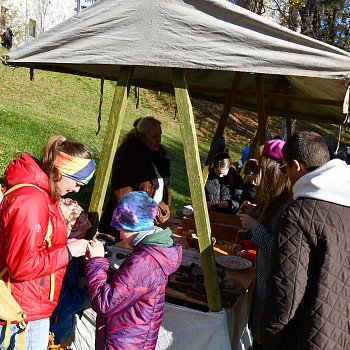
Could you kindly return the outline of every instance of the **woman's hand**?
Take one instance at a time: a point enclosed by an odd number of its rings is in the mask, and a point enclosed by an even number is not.
[[[255,210],[256,204],[254,204],[248,201],[244,201],[241,205],[239,211],[239,212],[243,214],[247,214],[253,217],[255,216]]]
[[[242,245],[237,243],[235,244],[234,244],[230,246],[229,245],[229,250],[233,255],[237,255],[238,252],[242,250]]]
[[[105,253],[103,243],[98,240],[95,239],[90,241],[87,248],[87,253],[86,255],[88,259],[96,257],[104,257]]]
[[[68,247],[70,254],[74,257],[78,257],[83,256],[85,255],[88,244],[88,241],[84,239],[69,239],[67,244],[65,245]]]
[[[255,228],[259,223],[256,219],[247,214],[239,214],[240,220],[241,220],[242,228],[247,229],[251,231],[253,231]]]

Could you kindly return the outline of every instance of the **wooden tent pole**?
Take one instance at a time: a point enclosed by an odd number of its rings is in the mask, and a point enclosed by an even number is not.
[[[216,312],[221,310],[221,300],[216,267],[213,249],[211,242],[211,230],[204,190],[204,185],[201,168],[193,112],[188,90],[184,69],[172,69],[176,100],[180,123],[183,144],[187,171],[197,232],[206,290],[209,309],[211,311]]]
[[[261,154],[262,148],[265,143],[265,135],[266,125],[267,119],[264,106],[264,101],[263,86],[262,75],[255,73],[256,89],[257,108],[258,120],[258,129],[255,133],[252,141],[250,144],[250,148],[247,159],[253,158],[255,154],[255,150],[258,144],[260,145],[259,150],[259,155]]]
[[[263,79],[262,74],[255,73],[256,91],[257,104],[258,122],[258,132],[259,142],[260,148],[262,148],[265,143],[266,137],[266,126],[267,118],[265,118],[264,96],[263,85]],[[261,154],[261,149],[259,153]]]
[[[254,157],[256,146],[257,148],[258,142],[258,136],[259,132],[257,130],[254,135],[250,145],[250,149],[248,154],[247,159],[250,159]],[[275,102],[275,100],[269,100],[268,104],[267,105],[266,110],[264,113],[264,119],[263,124],[266,125],[268,117],[269,116]],[[276,95],[283,85],[281,82],[277,81],[275,85],[274,86],[273,91],[274,91]],[[265,129],[264,132],[265,134]]]
[[[203,169],[203,180],[205,184],[206,182],[210,167],[213,161],[220,142],[220,139],[223,134],[223,132],[227,123],[228,118],[238,90],[241,80],[243,76],[243,72],[237,72],[234,77],[231,87],[228,94],[226,98],[225,105],[220,118],[219,123],[214,136],[212,140],[210,148],[207,159],[205,165]]]
[[[110,112],[109,119],[104,139],[100,158],[96,173],[96,177],[88,214],[92,227],[88,234],[89,238],[93,237],[96,233],[103,207],[103,205],[111,173],[114,156],[116,151],[121,129],[127,104],[127,91],[134,67],[130,66],[122,66],[120,70],[118,79]]]
[[[287,100],[285,103],[285,110],[286,128],[286,135],[287,139],[291,136],[292,132],[292,121],[290,117],[290,102]],[[288,92],[290,88],[289,85],[285,84],[284,88],[284,92],[288,97]]]
[[[253,139],[250,143],[249,146],[250,147],[247,158],[246,160],[247,160],[251,159],[255,157],[255,150],[258,144],[258,136],[259,134],[257,130],[254,134]]]
[[[287,139],[291,136],[292,132],[292,122],[290,117],[286,117],[286,133]]]

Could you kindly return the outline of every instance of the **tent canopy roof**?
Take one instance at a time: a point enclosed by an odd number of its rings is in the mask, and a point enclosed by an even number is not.
[[[117,80],[120,67],[126,65],[136,66],[131,83],[138,86],[162,91],[173,92],[171,68],[186,68],[191,96],[217,102],[223,103],[231,85],[235,72],[245,72],[234,106],[256,111],[255,82],[254,73],[262,73],[266,101],[274,100],[270,114],[283,115],[286,108],[290,117],[332,122],[338,122],[342,119],[341,107],[350,74],[350,54],[339,49],[291,31],[250,12],[223,0],[100,0],[78,14],[11,52],[5,62],[12,66],[20,66]],[[275,92],[284,93],[276,98]],[[311,104],[307,97],[315,98]],[[299,96],[293,98],[285,95]]]

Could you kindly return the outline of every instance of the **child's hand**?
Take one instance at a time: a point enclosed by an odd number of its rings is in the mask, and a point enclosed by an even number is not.
[[[90,258],[99,257],[104,257],[105,254],[104,249],[103,243],[96,239],[94,240],[89,241],[87,248],[86,255],[86,257],[90,259]]]
[[[247,254],[246,250],[242,250],[238,252],[237,253],[236,255],[240,257],[245,258]]]
[[[69,239],[67,244],[66,245],[68,248],[70,252],[73,257],[77,257],[84,256],[87,248],[88,242],[87,240],[83,239]]]

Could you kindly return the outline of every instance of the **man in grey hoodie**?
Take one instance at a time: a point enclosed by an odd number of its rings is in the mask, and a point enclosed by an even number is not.
[[[350,349],[350,167],[344,162],[338,159],[329,160],[329,152],[321,136],[315,133],[303,131],[295,134],[289,138],[283,148],[284,164],[279,167],[286,172],[292,183],[294,200],[280,222],[280,230],[274,245],[273,260],[268,284],[269,288],[263,308],[261,333],[263,350],[305,350],[309,349],[326,350],[339,350]]]

